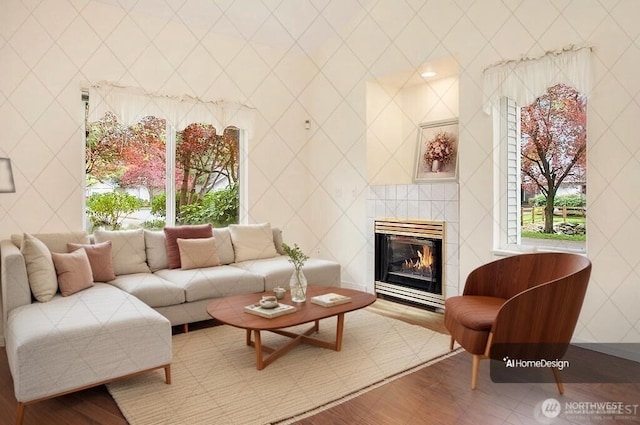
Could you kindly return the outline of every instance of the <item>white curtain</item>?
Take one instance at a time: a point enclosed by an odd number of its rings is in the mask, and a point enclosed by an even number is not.
[[[145,92],[141,89],[117,86],[107,83],[99,83],[89,88],[89,121],[96,121],[103,117],[106,111],[110,111],[114,113],[122,124],[130,125],[137,122],[145,116],[153,116],[166,119],[169,125],[179,131],[183,129],[189,124],[193,122],[211,124],[221,133],[223,129],[229,126],[234,126],[244,130],[250,138],[253,128],[255,109],[244,105],[223,101],[204,101],[188,96],[177,97],[153,95]]]
[[[587,47],[565,49],[558,51],[548,52],[541,57],[533,59],[528,58],[516,61],[509,61],[495,65],[485,69],[483,83],[483,111],[487,114],[491,114],[493,105],[498,105],[501,97],[507,97],[515,100],[517,104],[523,106],[531,103],[549,87],[562,83],[568,85],[585,94],[589,94],[591,88],[590,84],[591,68],[591,48]]]

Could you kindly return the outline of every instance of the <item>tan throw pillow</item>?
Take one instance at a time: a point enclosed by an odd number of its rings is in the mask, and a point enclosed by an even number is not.
[[[68,296],[87,288],[93,286],[92,272],[88,256],[84,249],[78,249],[70,253],[51,253],[57,276],[58,282],[62,296]]]
[[[112,262],[114,271],[116,275],[120,275],[138,273],[149,273],[150,270],[146,262],[146,256],[145,243],[143,229],[137,229],[135,230],[126,230],[116,231],[96,230],[94,233],[94,239],[95,243],[100,243],[108,241],[112,241]]]
[[[112,260],[112,241],[105,241],[107,242],[98,243],[91,245],[68,243],[67,248],[68,252],[73,252],[79,249],[83,248],[89,261],[94,282],[107,282],[115,279],[116,277],[113,267]]]
[[[235,254],[235,262],[268,258],[274,257],[278,255],[275,247],[273,234],[270,223],[261,223],[263,224],[241,225],[230,225],[229,227]]]
[[[217,266],[221,264],[217,253],[217,245],[215,237],[209,238],[185,239],[179,238],[176,240],[179,248],[181,265],[181,269],[190,269]]]
[[[51,300],[57,292],[58,288],[57,276],[50,252],[44,243],[31,235],[25,233],[22,240],[21,251],[24,258],[31,291],[36,300],[40,302],[46,302]]]
[[[165,227],[164,229],[167,251],[167,264],[169,269],[179,268],[181,267],[180,254],[177,242],[177,238],[185,239],[208,238],[213,237],[213,231],[210,224],[203,225],[189,225],[170,227]]]

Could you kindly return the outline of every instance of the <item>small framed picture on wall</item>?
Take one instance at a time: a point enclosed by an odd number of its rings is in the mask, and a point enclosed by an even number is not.
[[[416,162],[414,180],[417,183],[421,183],[445,181],[455,181],[457,178],[458,137],[459,135],[457,119],[452,119],[420,124],[418,131]]]

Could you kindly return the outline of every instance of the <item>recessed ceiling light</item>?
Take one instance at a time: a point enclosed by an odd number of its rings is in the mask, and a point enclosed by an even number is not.
[[[436,72],[430,71],[426,71],[422,73],[421,72],[421,76],[425,78],[428,78],[433,77],[437,75]]]

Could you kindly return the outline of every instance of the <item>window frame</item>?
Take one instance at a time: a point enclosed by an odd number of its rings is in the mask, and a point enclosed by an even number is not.
[[[494,103],[492,110],[494,137],[494,247],[493,251],[495,255],[509,255],[530,252],[555,252],[586,253],[586,240],[584,249],[564,247],[554,247],[549,245],[539,244],[522,245],[521,204],[521,136],[520,107],[515,100],[507,97],[501,97],[499,103]]]

